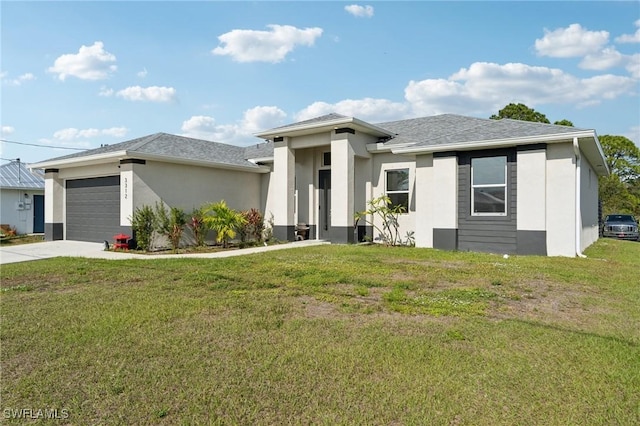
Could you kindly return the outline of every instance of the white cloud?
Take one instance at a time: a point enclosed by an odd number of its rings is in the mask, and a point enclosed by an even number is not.
[[[363,6],[353,4],[344,7],[346,11],[354,16],[359,17],[364,17],[371,18],[374,14],[374,8],[369,5]]]
[[[228,55],[238,62],[266,62],[277,63],[282,61],[297,45],[308,46],[313,46],[316,39],[322,35],[323,30],[317,27],[301,29],[287,25],[268,25],[269,31],[247,30],[235,29],[218,37],[221,45],[211,51],[216,55]]]
[[[23,84],[24,82],[29,81],[35,80],[37,78],[31,73],[26,73],[21,75],[14,79],[8,79],[6,78],[8,74],[9,73],[3,72],[0,76],[5,84],[7,84],[13,86],[19,86]]]
[[[636,53],[636,54],[628,56],[627,61],[626,68],[632,76],[633,77],[637,79],[640,79],[640,53]]]
[[[629,130],[624,136],[631,140],[640,148],[640,126],[632,126]]]
[[[100,80],[107,79],[112,73],[116,71],[117,67],[114,63],[116,62],[116,57],[112,54],[104,50],[104,44],[100,41],[96,41],[93,45],[89,46],[82,45],[77,54],[66,54],[62,55],[56,59],[53,66],[47,69],[49,72],[57,74],[59,79],[63,81],[70,76],[85,80]]]
[[[69,142],[73,142],[79,139],[88,139],[103,136],[108,136],[122,138],[128,133],[128,129],[124,127],[113,127],[111,128],[102,129],[90,128],[86,129],[68,128],[62,129],[54,132],[53,137],[56,141]]]
[[[557,57],[565,58],[570,57],[578,57],[597,52],[603,48],[607,43],[609,39],[609,33],[606,31],[589,31],[577,23],[565,28],[560,28],[553,31],[544,30],[544,37],[535,41],[535,48],[538,54],[542,56]]]
[[[618,66],[625,62],[625,56],[612,47],[608,47],[603,49],[600,51],[586,55],[579,64],[580,68],[594,70],[603,70]]]
[[[99,96],[108,97],[113,96],[115,92],[114,91],[113,89],[105,87],[103,87],[100,89]]]
[[[15,128],[11,126],[1,126],[0,129],[0,134],[3,136],[7,136],[12,134],[15,132]]]
[[[620,36],[615,39],[616,42],[621,43],[640,43],[640,19],[637,19],[634,24],[638,29],[633,35],[629,35],[627,34]]]
[[[116,96],[131,101],[166,102],[170,102],[176,100],[176,90],[172,87],[168,87],[152,86],[148,87],[132,86],[115,92]],[[103,96],[109,96],[114,92],[107,90],[100,93],[104,92]]]
[[[603,99],[609,99],[634,92],[637,84],[633,78],[611,75],[604,75],[583,79],[578,78],[561,70],[544,67],[537,67],[519,63],[500,64],[481,62],[476,62],[468,68],[464,68],[446,79],[427,79],[419,81],[410,81],[405,90],[405,98],[411,105],[415,115],[429,115],[445,113],[455,113],[471,115],[478,114],[486,115],[497,110],[510,102],[520,102],[532,107],[542,104],[577,104],[582,106],[599,103]]]
[[[279,126],[283,124],[283,122],[287,115],[284,111],[274,106],[258,106],[245,111],[244,114],[241,126],[242,132],[248,135],[267,129]]]
[[[334,104],[330,104],[325,102],[315,102],[298,112],[294,118],[298,121],[302,121],[334,112],[340,114],[348,116],[353,116],[366,121],[377,122],[390,121],[406,117],[410,110],[409,106],[405,103],[398,103],[383,99],[364,98],[357,100],[348,99],[340,101]]]
[[[111,127],[113,128],[102,129],[101,133],[106,136],[110,136],[118,138],[123,138],[128,133],[128,129],[125,127]]]
[[[146,67],[145,68],[137,73],[137,76],[141,78],[145,78],[148,74]]]
[[[192,137],[200,139],[229,143],[240,145],[249,145],[257,141],[253,133],[270,128],[276,127],[283,124],[283,121],[286,117],[286,113],[278,108],[273,106],[258,106],[245,111],[242,118],[239,122],[232,124],[217,124],[215,118],[208,116],[194,116],[183,122],[181,128],[183,136]]]

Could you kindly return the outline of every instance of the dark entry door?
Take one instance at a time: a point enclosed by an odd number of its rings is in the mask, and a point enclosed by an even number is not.
[[[329,239],[330,236],[329,232],[331,224],[331,170],[319,170],[319,239]]]
[[[33,195],[33,211],[34,215],[33,222],[33,233],[44,233],[44,214],[45,210],[44,205],[44,195]]]

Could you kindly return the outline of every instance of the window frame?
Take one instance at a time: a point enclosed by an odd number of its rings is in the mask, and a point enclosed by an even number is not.
[[[509,180],[508,176],[509,164],[509,155],[491,155],[493,156],[471,157],[470,160],[470,184],[471,200],[470,204],[471,216],[476,217],[504,217],[508,216],[508,190]],[[492,183],[488,184],[474,184],[474,160],[488,159],[486,158],[504,158],[504,182],[501,184]],[[504,212],[475,212],[475,194],[476,190],[481,188],[502,188],[504,195]]]
[[[398,205],[402,205],[406,208],[401,214],[409,214],[410,196],[410,174],[411,172],[409,167],[403,167],[401,168],[385,169],[385,175],[384,192],[387,197],[391,198],[390,195],[399,194],[406,194],[406,206],[404,203],[396,204],[392,202],[389,206],[389,208],[394,208]],[[399,190],[395,189],[393,190],[389,190],[389,172],[402,172],[406,170],[407,180],[407,189]]]

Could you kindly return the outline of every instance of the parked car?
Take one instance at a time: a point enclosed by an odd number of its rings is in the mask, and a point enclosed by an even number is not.
[[[603,228],[603,236],[621,239],[638,241],[639,239],[638,223],[632,215],[626,214],[612,214],[606,216]]]

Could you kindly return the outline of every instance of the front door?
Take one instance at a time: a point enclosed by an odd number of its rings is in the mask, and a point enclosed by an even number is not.
[[[319,170],[319,208],[318,235],[319,239],[331,239],[329,234],[331,223],[331,170]]]
[[[33,215],[34,213],[33,222],[33,233],[44,233],[44,214],[45,210],[44,205],[44,195],[33,195]]]

